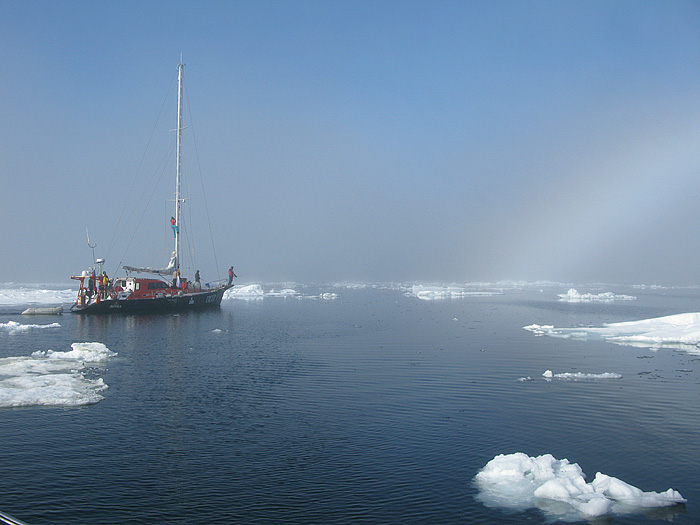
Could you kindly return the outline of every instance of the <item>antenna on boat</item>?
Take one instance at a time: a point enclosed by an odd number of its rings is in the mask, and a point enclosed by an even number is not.
[[[96,242],[95,244],[91,244],[90,241],[88,228],[86,226],[87,243],[89,248],[93,249],[92,250],[93,257],[92,260],[95,261],[95,252]]]

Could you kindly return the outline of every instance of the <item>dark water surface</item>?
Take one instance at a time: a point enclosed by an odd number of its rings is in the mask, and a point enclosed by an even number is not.
[[[605,343],[537,337],[522,328],[532,323],[571,326],[633,320],[700,310],[698,291],[626,291],[639,299],[605,304],[570,304],[557,302],[555,294],[567,291],[511,290],[502,295],[425,302],[396,289],[339,289],[335,300],[266,297],[258,301],[226,300],[220,310],[177,315],[33,318],[35,323],[61,322],[59,329],[0,335],[0,357],[28,355],[37,350],[68,351],[71,343],[100,341],[117,354],[100,375],[109,386],[100,403],[77,408],[32,407],[0,410],[0,509],[30,524],[255,523],[551,523],[537,508],[515,513],[487,507],[478,500],[472,477],[496,455],[523,451],[531,456],[549,453],[580,465],[590,482],[598,470],[647,491],[679,490],[688,504],[631,516],[614,516],[595,523],[700,523],[700,355],[669,349],[654,351]],[[622,380],[544,381],[540,375],[549,368],[557,372],[620,373]],[[0,321],[31,322],[16,314],[3,314]]]

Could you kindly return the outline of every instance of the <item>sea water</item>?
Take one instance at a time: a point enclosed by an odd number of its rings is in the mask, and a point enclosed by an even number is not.
[[[647,492],[677,491],[687,503],[649,506],[615,504],[603,517],[610,523],[700,523],[700,353],[693,344],[674,348],[619,345],[585,331],[591,327],[700,311],[700,291],[693,289],[641,288],[579,285],[574,294],[567,285],[504,283],[496,285],[250,285],[226,296],[220,310],[147,316],[21,316],[25,306],[71,300],[63,287],[0,286],[0,451],[0,510],[31,524],[226,523],[518,523],[586,522],[591,517],[576,511],[573,498],[535,498],[512,480],[531,471],[495,475],[496,490],[477,481],[491,473],[494,459],[516,457],[534,464],[574,465],[590,485],[598,472]],[[534,325],[570,329],[569,337],[550,337],[523,328]]]

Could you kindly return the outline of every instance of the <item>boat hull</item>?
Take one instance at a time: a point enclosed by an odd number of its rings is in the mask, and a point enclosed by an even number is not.
[[[110,298],[83,306],[75,305],[71,308],[71,312],[82,314],[145,314],[167,312],[175,312],[219,308],[225,291],[232,286],[224,286],[217,289],[169,296],[147,298],[127,299]]]

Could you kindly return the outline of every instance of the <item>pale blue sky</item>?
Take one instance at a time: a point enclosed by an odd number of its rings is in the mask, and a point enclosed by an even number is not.
[[[86,226],[111,274],[122,256],[131,231],[114,236],[124,197],[138,173],[137,192],[144,193],[149,176],[146,144],[168,139],[168,125],[153,129],[183,53],[187,102],[198,153],[185,154],[188,171],[203,179],[220,272],[234,263],[241,280],[339,281],[344,280],[481,281],[503,279],[699,284],[700,156],[700,3],[679,1],[423,2],[398,1],[148,2],[5,2],[0,3],[0,222],[0,281],[62,282],[91,262],[85,239]],[[122,263],[156,265],[166,263],[171,172],[166,171],[139,229]],[[202,254],[196,262],[206,277],[215,273],[214,265]],[[203,227],[201,247],[211,246],[209,227]],[[167,101],[163,111],[168,122],[175,109]]]

